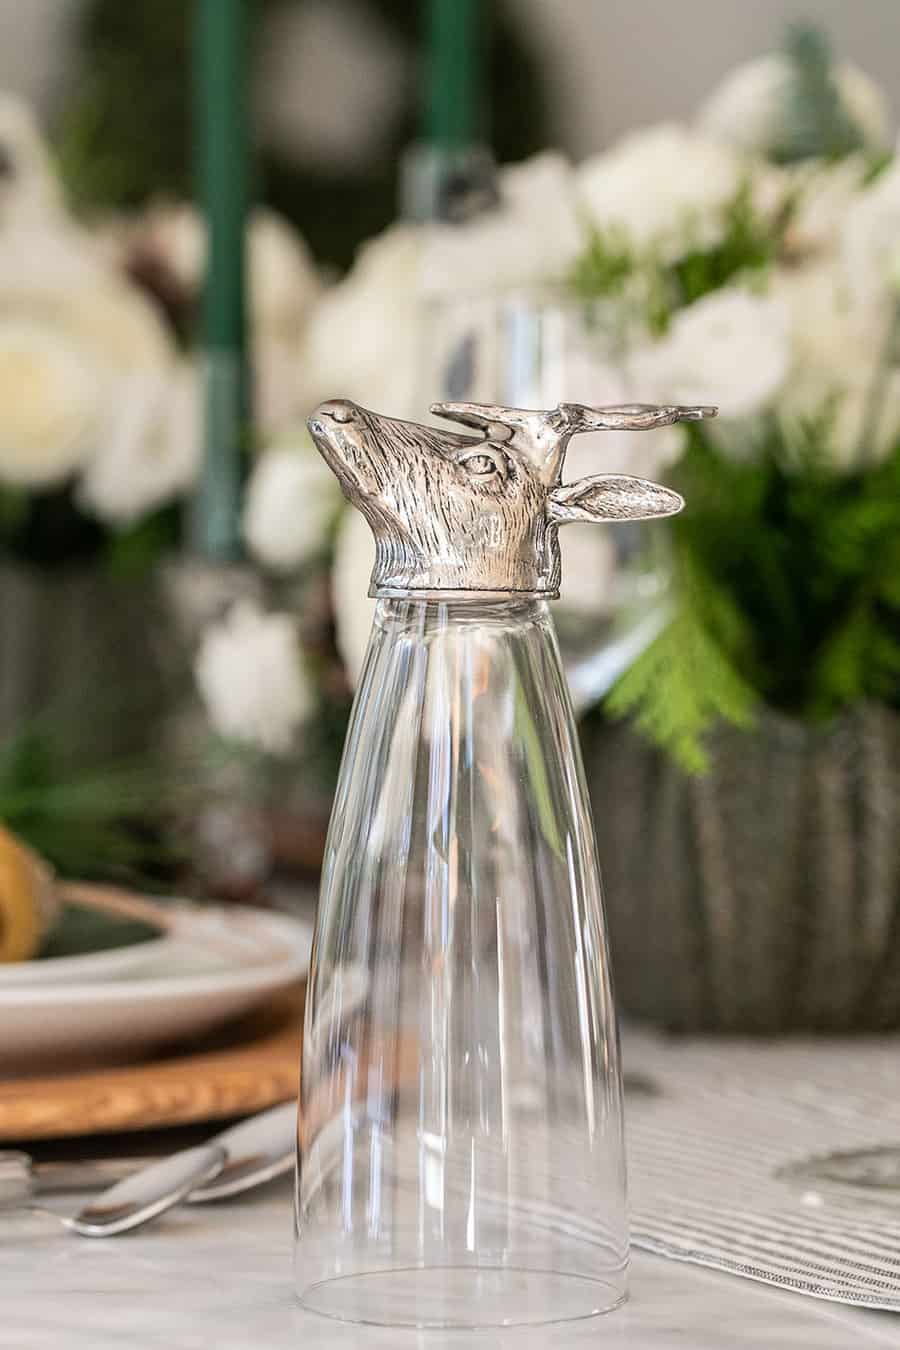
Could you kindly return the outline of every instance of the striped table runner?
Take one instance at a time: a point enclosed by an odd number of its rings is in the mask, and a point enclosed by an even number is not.
[[[650,1077],[659,1095],[632,1094],[628,1096],[627,1132],[633,1244],[651,1252],[724,1270],[809,1295],[869,1307],[900,1311],[900,1190],[874,1192],[782,1174],[813,1155],[900,1143],[900,1039],[748,1041],[726,1040],[673,1040],[627,1031],[624,1040],[626,1071]]]

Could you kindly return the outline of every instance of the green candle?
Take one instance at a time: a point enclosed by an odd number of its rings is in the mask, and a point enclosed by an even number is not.
[[[244,0],[198,0],[195,35],[196,145],[199,195],[207,223],[208,241],[202,324],[205,370],[204,459],[193,519],[193,545],[204,556],[221,561],[239,554],[239,523],[243,445],[249,414],[245,343],[244,241],[247,210],[246,19]]]
[[[444,149],[460,149],[479,139],[481,117],[479,105],[481,46],[481,0],[430,0],[430,19],[427,106],[427,140]]]

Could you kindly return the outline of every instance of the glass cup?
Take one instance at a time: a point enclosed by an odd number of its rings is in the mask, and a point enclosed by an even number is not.
[[[351,1322],[417,1327],[498,1327],[584,1317],[612,1309],[625,1297],[628,1250],[619,1055],[593,828],[569,699],[547,603],[537,599],[408,598],[380,599],[349,731],[328,840],[307,1000],[301,1092],[296,1207],[296,1289],[305,1307]]]

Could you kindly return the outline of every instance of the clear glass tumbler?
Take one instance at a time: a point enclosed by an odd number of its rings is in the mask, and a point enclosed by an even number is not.
[[[625,1297],[628,1252],[619,1055],[594,835],[571,710],[549,611],[543,599],[446,597],[380,599],[342,765],[327,849],[306,1008],[296,1201],[296,1288],[304,1306],[343,1320],[396,1326],[466,1328],[540,1323],[607,1312]]]

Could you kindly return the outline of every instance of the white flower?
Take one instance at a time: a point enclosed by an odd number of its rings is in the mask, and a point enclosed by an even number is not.
[[[434,226],[427,233],[423,270],[423,287],[429,295],[459,296],[460,292],[478,294],[562,280],[584,245],[584,231],[577,213],[574,172],[563,155],[547,151],[501,171],[499,178],[500,206],[466,224]]]
[[[44,324],[79,348],[87,361],[95,362],[112,376],[168,369],[176,352],[165,323],[155,307],[136,286],[74,250],[49,248],[45,255],[39,245],[30,265],[24,266],[17,277],[0,244],[0,313]],[[41,261],[47,263],[47,275],[41,275]]]
[[[248,486],[242,524],[244,538],[252,554],[265,566],[277,572],[291,572],[324,550],[341,498],[340,489],[336,479],[314,449],[305,431],[293,443],[274,446],[257,458]]]
[[[67,478],[86,458],[96,435],[105,387],[98,370],[65,333],[36,319],[11,315],[0,318],[0,481],[36,487],[53,484]]]
[[[264,442],[304,415],[320,400],[311,395],[308,385],[302,346],[273,335],[258,335],[251,345],[250,358],[253,386],[253,413],[255,425]]]
[[[663,124],[628,135],[612,148],[585,161],[577,173],[577,187],[589,219],[598,229],[622,231],[637,247],[657,249],[666,260],[673,260],[690,249],[713,247],[722,237],[725,207],[734,199],[742,181],[743,167],[740,158],[725,145],[674,124]]]
[[[55,308],[60,322],[74,338],[112,370],[124,374],[141,373],[152,370],[161,371],[169,368],[174,354],[174,346],[162,316],[151,301],[134,285],[122,279],[111,276],[86,290],[58,296]]]
[[[873,428],[869,427],[877,367],[890,321],[889,305],[879,309],[858,304],[839,265],[825,264],[817,267],[786,271],[773,277],[773,289],[791,314],[793,358],[790,374],[778,403],[779,414],[788,431],[802,419],[816,418],[827,409],[831,415],[827,449],[835,466],[851,469],[862,455],[869,461],[879,459],[895,445],[900,433],[900,375],[891,372],[875,408],[877,414]]]
[[[153,203],[142,216],[133,222],[131,244],[158,259],[183,290],[189,293],[196,293],[202,285],[206,261],[206,230],[201,213],[191,203],[162,201]]]
[[[5,336],[3,406],[0,410],[0,476],[34,484],[58,482],[106,448],[110,434],[116,444],[125,433],[114,429],[117,423],[132,425],[143,382],[167,378],[173,368],[174,347],[163,320],[149,300],[107,264],[84,232],[64,222],[43,222],[30,229],[19,223],[0,233],[0,312]],[[118,490],[130,500],[140,497],[140,485],[124,482]]]
[[[0,180],[0,230],[5,230],[11,225],[32,226],[45,224],[48,220],[61,218],[64,210],[61,192],[50,154],[28,105],[13,95],[3,93],[0,97],[0,159],[4,165]]]
[[[19,223],[0,229],[0,308],[7,310],[14,306],[41,304],[65,307],[72,296],[77,294],[81,304],[91,288],[104,285],[111,272],[94,238],[85,231],[66,222],[43,221]]]
[[[207,628],[195,661],[195,677],[213,727],[222,736],[276,754],[286,753],[290,748],[296,731],[313,710],[313,696],[302,663],[295,621],[290,615],[279,613],[265,614],[249,600],[236,602],[223,619]]]
[[[125,524],[181,494],[195,481],[201,460],[201,416],[197,373],[186,365],[131,374],[118,381],[94,451],[85,467],[79,487],[79,497],[84,506],[100,518],[116,524]]]
[[[274,211],[260,208],[253,213],[248,234],[248,278],[250,309],[254,325],[264,334],[296,335],[301,332],[321,291],[321,283],[309,249],[302,236]]]
[[[702,132],[747,151],[766,154],[775,148],[781,136],[792,76],[792,63],[784,54],[772,53],[740,65],[728,75],[701,107],[697,121]],[[869,146],[879,147],[887,144],[890,121],[888,102],[882,90],[860,68],[842,62],[835,69],[836,86],[845,112]]]
[[[369,525],[358,511],[348,507],[342,514],[337,532],[331,581],[332,602],[334,610],[337,646],[352,684],[356,683],[361,671],[372,627],[375,601],[367,595],[375,559],[375,545]]]
[[[785,194],[793,197],[795,202],[789,221],[785,239],[785,251],[796,259],[830,252],[839,245],[847,216],[858,196],[868,168],[864,155],[852,155],[833,162],[807,161],[784,170]]]
[[[842,251],[848,280],[856,298],[863,304],[877,303],[889,286],[896,285],[897,266],[900,259],[900,159],[896,159],[864,192],[857,195],[847,211],[843,226]]]
[[[424,232],[412,225],[393,225],[381,235],[362,246],[348,275],[321,298],[309,325],[303,357],[303,375],[311,405],[327,397],[349,397],[367,406],[401,416],[414,414],[418,403],[422,334],[421,311],[421,270]]]
[[[257,208],[250,216],[247,234],[247,283],[251,323],[264,335],[276,334],[295,336],[301,330],[322,287],[306,242],[284,218],[267,208]],[[158,202],[128,231],[131,248],[157,258],[186,293],[197,294],[203,286],[207,255],[207,239],[204,219],[194,206],[179,202]]]
[[[756,296],[739,287],[726,287],[712,293],[677,313],[666,337],[635,354],[633,365],[637,378],[647,390],[646,397],[661,401],[718,404],[722,419],[745,417],[759,411],[771,402],[787,375],[791,358],[789,313],[777,298]]]

